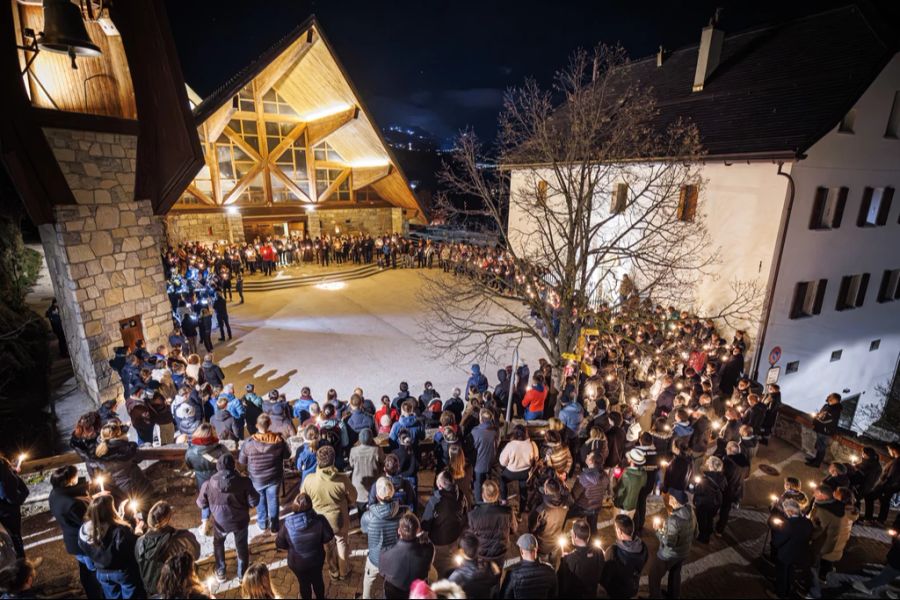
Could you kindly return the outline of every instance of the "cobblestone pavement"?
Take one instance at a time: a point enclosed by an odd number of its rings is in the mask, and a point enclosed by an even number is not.
[[[804,482],[821,479],[822,473],[805,465],[802,452],[778,440],[773,440],[770,446],[761,448],[759,456],[754,460],[752,476],[747,486],[745,504],[733,512],[729,526],[723,537],[715,537],[707,547],[696,542],[683,571],[682,598],[757,598],[774,597],[769,591],[774,587],[767,578],[773,573],[770,566],[761,556],[767,538],[766,509],[769,495],[780,490],[783,475],[800,476]],[[63,549],[58,529],[47,514],[28,518],[25,524],[26,544],[30,556],[43,556],[45,560],[39,575],[38,585],[44,585],[51,594],[72,597],[78,585],[76,563]],[[857,524],[843,558],[837,565],[837,574],[831,575],[823,592],[826,598],[868,598],[851,589],[852,582],[884,563],[889,541],[886,531]],[[275,551],[273,541],[269,540],[251,542],[251,561],[263,560],[271,567],[274,587],[282,598],[298,598],[298,583],[285,564],[286,554]],[[354,598],[361,592],[366,550],[365,536],[356,530],[350,537],[352,574],[344,581],[333,582],[325,575],[328,598]],[[176,526],[197,528],[199,512],[193,504],[195,490],[190,479],[184,478],[182,482],[161,491],[161,495],[176,505]],[[217,598],[240,598],[239,582],[233,579],[221,585],[215,584],[211,588]],[[212,575],[211,541],[198,535],[203,545],[203,557],[199,564],[202,579]],[[601,515],[600,536],[604,546],[612,542],[611,509]],[[420,491],[425,498],[431,493],[432,473],[423,473],[420,479]],[[651,498],[648,510],[648,519],[662,508],[658,498]],[[234,578],[235,563],[233,551],[228,551],[228,576]],[[775,467],[781,475],[767,475],[758,468],[762,463]],[[653,554],[658,546],[652,533],[643,536]],[[646,574],[642,581],[641,597],[647,595]],[[254,524],[251,528],[251,541],[259,533]],[[168,468],[172,466],[157,464],[149,470]],[[897,588],[881,594],[896,594]]]

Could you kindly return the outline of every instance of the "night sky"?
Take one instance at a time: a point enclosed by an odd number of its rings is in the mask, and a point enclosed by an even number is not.
[[[718,5],[724,8],[720,25],[727,31],[737,31],[846,4],[827,0],[730,2],[726,1],[658,2],[604,2],[466,1],[390,0],[386,2],[270,0],[232,2],[228,0],[166,0],[186,79],[203,96],[234,74],[313,12],[381,128],[394,124],[419,127],[434,134],[443,144],[464,126],[473,126],[482,137],[493,138],[504,90],[531,76],[547,84],[575,47],[606,43],[621,43],[633,59],[653,54],[661,43],[667,50],[698,43],[700,32]]]

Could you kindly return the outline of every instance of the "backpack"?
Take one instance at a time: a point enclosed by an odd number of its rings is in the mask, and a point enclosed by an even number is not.
[[[319,447],[326,446],[330,446],[337,450],[341,449],[342,445],[342,439],[340,427],[337,421],[328,421],[332,425],[322,425],[319,430],[320,435],[319,440]]]

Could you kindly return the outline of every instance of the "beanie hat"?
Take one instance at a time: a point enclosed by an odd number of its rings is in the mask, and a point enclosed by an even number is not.
[[[318,467],[330,467],[334,465],[335,459],[335,449],[331,446],[323,446],[317,450],[316,454]]]

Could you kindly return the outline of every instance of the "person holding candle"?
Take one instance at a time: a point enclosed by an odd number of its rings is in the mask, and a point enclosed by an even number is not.
[[[578,520],[573,523],[570,535],[572,550],[564,555],[561,561],[558,573],[558,582],[559,596],[563,598],[595,598],[603,570],[604,560],[602,550],[591,543],[591,528],[585,520]]]
[[[148,512],[147,523],[147,532],[138,539],[135,545],[135,555],[143,584],[149,597],[158,593],[158,586],[164,564],[170,557],[183,553],[188,553],[194,561],[200,557],[200,545],[191,531],[176,528],[171,525],[175,510],[168,502],[160,501],[153,505]]]
[[[843,408],[841,404],[841,396],[836,393],[832,393],[827,396],[825,405],[814,415],[813,426],[816,436],[815,447],[815,454],[805,460],[808,466],[819,467],[824,459],[832,436],[836,433]]]
[[[103,590],[103,596],[108,599],[121,598],[142,598],[146,596],[135,556],[136,535],[132,528],[116,510],[113,498],[109,493],[95,496],[88,507],[84,523],[80,528],[78,541],[81,551],[92,561],[96,568],[97,578]]]
[[[874,522],[883,526],[887,519],[889,513],[891,499],[900,489],[900,443],[895,442],[888,444],[889,462],[885,465],[873,489],[865,498],[865,520],[873,522],[875,501],[879,502],[880,507],[878,517]]]
[[[695,482],[693,489],[693,502],[699,530],[697,541],[703,544],[708,544],[713,533],[715,517],[722,507],[724,495],[724,490],[727,484],[725,477],[722,473],[723,467],[722,461],[717,457],[711,456],[706,459],[699,482]]]
[[[635,525],[631,518],[626,515],[617,515],[613,520],[616,537],[615,543],[605,549],[603,569],[600,579],[601,584],[610,598],[632,598],[637,595],[640,584],[641,574],[648,560],[649,553],[647,547],[636,532]]]
[[[687,493],[681,490],[671,490],[668,498],[671,514],[656,529],[656,535],[660,542],[659,550],[652,560],[649,576],[649,598],[663,599],[661,583],[663,577],[668,573],[668,588],[665,597],[675,599],[680,598],[681,572],[684,561],[689,557],[690,551],[698,530],[696,517],[689,501]]]
[[[448,579],[461,587],[467,598],[494,598],[500,583],[501,570],[495,563],[479,558],[479,538],[473,533],[468,531],[463,533],[459,540],[460,550],[455,561],[457,565]]]
[[[25,555],[23,541],[21,535],[22,518],[21,513],[21,508],[30,493],[28,487],[19,475],[19,468],[12,465],[6,458],[0,457],[0,522],[6,529],[13,541],[13,545],[17,556],[22,559]]]
[[[877,575],[865,581],[861,580],[855,581],[853,584],[854,589],[869,595],[874,594],[877,589],[889,584],[895,580],[900,576],[900,535],[897,534],[900,529],[900,514],[898,514],[894,521],[892,528],[887,532],[890,537],[891,546],[887,554],[883,568]]]
[[[96,577],[96,568],[91,560],[81,549],[78,542],[78,534],[91,499],[87,482],[79,479],[78,470],[73,464],[54,470],[50,477],[52,488],[48,500],[50,511],[62,531],[63,540],[67,553],[75,557],[79,564],[79,578],[86,595],[90,598],[102,597],[103,592]]]
[[[528,519],[528,530],[538,538],[540,545],[541,559],[555,567],[558,563],[562,549],[557,543],[564,530],[565,524],[571,501],[568,491],[562,483],[556,478],[550,478],[545,482],[541,491],[542,502],[530,512]]]
[[[779,598],[791,598],[795,568],[808,566],[810,549],[810,542],[813,531],[813,525],[811,521],[804,517],[801,506],[796,500],[788,499],[782,503],[783,517],[773,517],[770,521],[772,558],[775,564],[776,578],[776,593]]]
[[[105,472],[110,478],[104,481],[118,499],[126,497],[139,498],[148,503],[155,492],[152,484],[143,472],[139,466],[140,460],[137,455],[138,449],[136,442],[129,441],[122,425],[116,421],[110,421],[101,427],[99,441],[95,453],[95,470]]]
[[[505,599],[534,598],[556,598],[558,588],[557,575],[552,567],[538,560],[538,539],[530,533],[524,533],[518,539],[517,544],[522,561],[510,568],[503,582],[499,596]]]
[[[878,452],[871,446],[863,447],[862,460],[856,464],[852,464],[850,468],[850,484],[855,496],[857,499],[857,508],[859,508],[863,498],[868,497],[874,489],[882,473],[882,468]]]
[[[405,599],[409,597],[410,587],[414,580],[427,580],[434,558],[434,547],[427,537],[419,535],[421,530],[419,519],[413,513],[406,513],[400,517],[397,530],[398,536],[397,544],[382,550],[379,570],[384,578],[384,597],[388,599]]]

